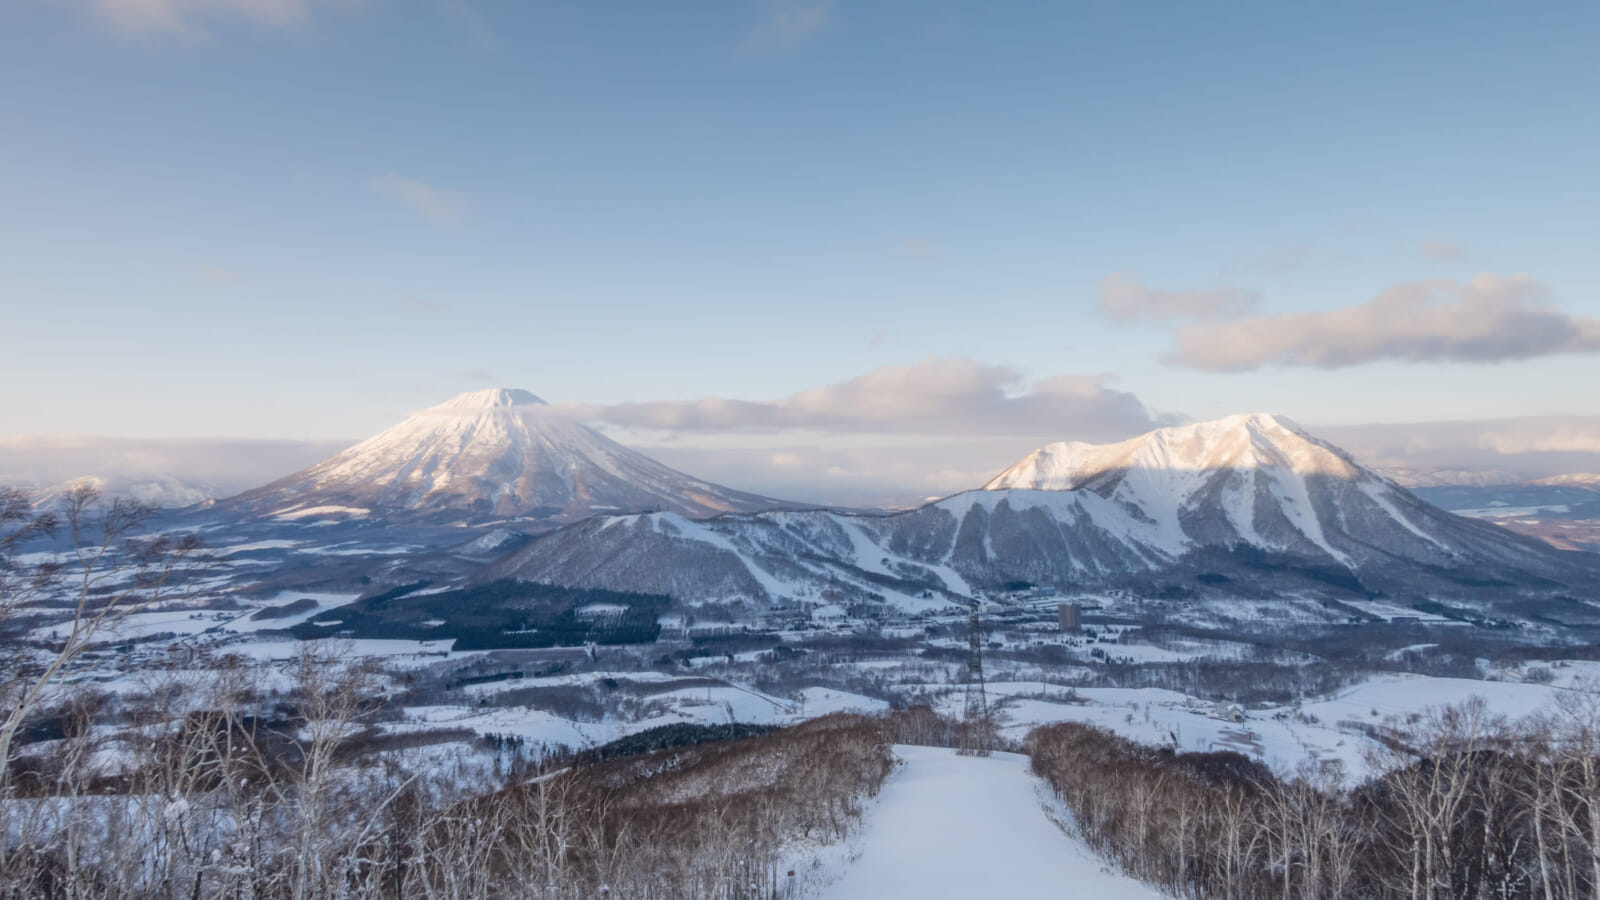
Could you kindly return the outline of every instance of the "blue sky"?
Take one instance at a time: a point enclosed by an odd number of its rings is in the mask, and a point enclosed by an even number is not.
[[[4,436],[62,433],[317,439],[359,437],[458,391],[507,384],[591,408],[598,420],[637,429],[616,404],[734,398],[764,403],[929,361],[1003,367],[1013,378],[969,388],[1026,396],[1038,379],[1073,375],[1080,394],[1130,395],[1151,421],[1265,409],[1324,424],[1596,413],[1600,302],[1600,72],[1597,4],[728,2],[627,4],[372,0],[22,0],[0,8],[0,294],[6,325]],[[1132,427],[1115,402],[1038,424],[1039,436],[1105,438]],[[1432,313],[1383,305],[1339,319],[1322,318],[1416,283]],[[1102,285],[1113,275],[1144,290],[1126,321],[1107,314]],[[706,441],[752,430],[735,421],[654,439]]]

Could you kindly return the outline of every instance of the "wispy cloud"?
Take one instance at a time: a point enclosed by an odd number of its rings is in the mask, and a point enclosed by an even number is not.
[[[414,179],[394,174],[386,174],[369,179],[369,188],[377,194],[402,203],[435,224],[448,227],[459,227],[464,221],[470,205],[465,195],[454,191],[430,185]]]
[[[765,4],[766,16],[737,44],[736,53],[742,56],[763,55],[791,48],[821,33],[827,27],[832,15],[831,2],[796,2],[792,0],[770,0]]]
[[[87,0],[87,4],[94,14],[119,32],[134,35],[164,35],[195,39],[208,37],[207,24],[233,19],[264,27],[285,28],[300,24],[308,18],[314,7],[350,7],[352,0]]]
[[[1153,289],[1146,286],[1134,275],[1119,271],[1103,279],[1100,284],[1099,304],[1102,311],[1117,321],[1130,322],[1145,320],[1214,319],[1233,317],[1250,311],[1259,305],[1260,297],[1256,292],[1232,287],[1222,287],[1205,290],[1188,290],[1174,291]]]
[[[1255,316],[1218,324],[1189,325],[1177,331],[1177,348],[1166,358],[1169,363],[1201,370],[1223,372],[1252,370],[1268,364],[1337,368],[1384,360],[1494,362],[1558,354],[1600,351],[1600,319],[1567,315],[1548,304],[1549,289],[1526,274],[1501,276],[1485,272],[1464,283],[1443,279],[1397,284],[1366,303],[1324,312],[1302,312]]]
[[[259,440],[242,439],[140,439],[55,435],[0,438],[0,484],[40,488],[89,475],[105,479],[113,489],[174,479],[191,488],[202,488],[212,496],[224,496],[264,484],[326,457],[348,444],[342,441]]]
[[[807,430],[835,433],[920,434],[960,434],[980,430],[992,434],[1049,436],[1074,434],[1085,437],[1112,435],[1123,436],[1152,426],[1152,419],[1135,395],[1107,387],[1108,377],[1096,375],[1058,375],[1030,381],[1017,369],[958,358],[929,358],[910,365],[883,367],[851,379],[766,402],[717,398],[683,402],[643,402],[565,407],[574,415],[623,427],[669,431],[708,432]]]
[[[677,469],[743,489],[799,501],[860,506],[913,506],[930,498],[978,488],[1041,443],[1035,438],[1009,436],[973,436],[965,440],[885,439],[859,442],[793,443],[780,450],[754,446],[718,447],[679,444],[642,447],[652,456]]]
[[[1471,421],[1329,426],[1314,429],[1317,433],[1351,452],[1364,461],[1381,466],[1419,470],[1456,469],[1481,470],[1505,473],[1509,480],[1545,477],[1576,472],[1600,472],[1600,416],[1550,416]]]

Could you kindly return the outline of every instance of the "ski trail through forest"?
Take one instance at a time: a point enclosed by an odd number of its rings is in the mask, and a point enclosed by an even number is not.
[[[888,779],[878,800],[867,812],[860,855],[822,895],[830,900],[880,900],[887,897],[944,898],[1160,898],[1156,889],[1116,872],[1056,825],[1040,803],[1042,783],[1029,772],[1026,756],[999,752],[987,758],[960,757],[951,749],[897,745],[894,752],[904,762]]]

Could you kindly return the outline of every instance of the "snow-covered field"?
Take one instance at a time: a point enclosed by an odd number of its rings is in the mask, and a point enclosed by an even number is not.
[[[531,745],[560,745],[578,749],[601,745],[650,728],[673,724],[718,725],[732,723],[786,725],[836,712],[879,713],[889,708],[885,701],[821,687],[805,688],[796,702],[768,696],[739,685],[684,688],[652,695],[645,715],[607,717],[603,721],[581,722],[533,707],[449,705],[406,707],[404,721],[384,726],[389,733],[427,730],[441,727],[464,728],[480,733],[518,736]],[[620,682],[657,680],[657,673],[622,673],[618,672],[518,681],[520,688],[580,684],[607,677]],[[493,697],[482,686],[471,694]]]
[[[1349,780],[1358,780],[1368,775],[1366,755],[1374,743],[1365,729],[1372,726],[1406,727],[1408,718],[1434,708],[1459,704],[1477,696],[1486,701],[1491,712],[1512,721],[1552,710],[1561,694],[1583,679],[1600,678],[1600,664],[1574,660],[1551,671],[1555,679],[1550,685],[1510,680],[1477,680],[1397,674],[1373,677],[1323,699],[1287,706],[1244,709],[1238,722],[1224,714],[1218,704],[1159,688],[1078,688],[1070,691],[1036,683],[999,682],[988,685],[991,701],[1004,709],[1001,734],[1019,742],[1035,726],[1071,720],[1096,725],[1142,743],[1175,747],[1183,751],[1231,750],[1255,758],[1284,773],[1303,763],[1338,763]],[[937,708],[946,715],[959,716],[964,695],[955,691],[943,697]]]
[[[898,746],[894,749],[901,762],[866,815],[862,831],[853,842],[856,859],[845,864],[837,881],[821,892],[829,900],[879,900],[894,897],[1054,898],[1074,896],[1111,899],[1160,897],[1153,888],[1114,871],[1053,821],[1049,793],[1029,771],[1027,757],[1001,752],[987,758],[959,757],[950,749]]]
[[[375,658],[390,705],[376,728],[386,735],[455,731],[520,738],[529,747],[590,747],[659,725],[744,723],[783,725],[841,710],[870,712],[926,702],[948,717],[962,714],[966,617],[954,613],[890,622],[851,644],[852,627],[727,634],[727,651],[696,651],[703,638],[681,638],[648,645],[540,650],[456,651],[453,640],[332,639],[325,646],[348,658]],[[1516,719],[1548,708],[1582,676],[1600,679],[1600,664],[1579,661],[1479,667],[1483,680],[1396,674],[1373,676],[1328,695],[1278,705],[1252,704],[1235,714],[1215,702],[1156,687],[1091,687],[1114,662],[1156,665],[1271,661],[1288,669],[1316,659],[1308,653],[1274,648],[1266,655],[1248,641],[1099,623],[1076,633],[1061,633],[1054,622],[1055,597],[996,604],[987,646],[996,652],[988,686],[991,703],[1002,711],[1001,735],[1019,743],[1034,726],[1066,721],[1091,723],[1138,741],[1190,751],[1234,750],[1286,772],[1306,762],[1339,765],[1349,780],[1364,778],[1375,727],[1398,727],[1425,710],[1481,695],[1495,712]],[[63,682],[138,699],[150,690],[140,672],[186,672],[199,676],[228,658],[251,670],[252,684],[263,693],[291,691],[303,643],[284,630],[356,598],[353,592],[287,590],[205,608],[180,601],[131,614],[105,636],[109,644],[80,659]],[[1437,645],[1426,640],[1388,653],[1391,664]],[[58,625],[35,629],[36,640],[60,635]],[[295,608],[278,618],[255,618],[260,610]]]
[[[899,652],[817,663],[791,689],[756,688],[771,671],[762,651],[685,659],[666,671],[652,660],[661,651],[603,650],[612,665],[579,662],[572,671],[560,671],[584,656],[584,650],[544,651],[538,662],[515,663],[493,651],[454,651],[453,641],[337,640],[326,642],[342,656],[376,658],[390,679],[386,694],[400,702],[399,716],[379,726],[390,735],[448,728],[521,738],[530,747],[564,745],[581,750],[659,725],[746,723],[783,725],[841,710],[876,712],[889,707],[884,697],[929,703],[946,716],[960,717],[962,664]],[[1161,647],[1119,640],[1121,628],[1106,628],[1103,642],[1076,638],[1071,650],[1081,663],[1008,665],[988,686],[991,703],[1002,711],[1001,735],[1019,743],[1034,726],[1065,721],[1092,723],[1137,741],[1189,751],[1234,750],[1286,772],[1304,763],[1338,764],[1351,782],[1364,777],[1374,727],[1405,727],[1407,719],[1436,707],[1483,696],[1492,710],[1513,720],[1549,708],[1582,677],[1600,678],[1600,664],[1577,661],[1485,670],[1483,680],[1392,674],[1371,677],[1327,696],[1281,705],[1253,704],[1234,715],[1215,702],[1160,688],[1064,686],[1092,679],[1096,664],[1085,651],[1102,648],[1111,659],[1162,660],[1239,658],[1242,645],[1208,641],[1175,641]],[[254,682],[261,690],[291,691],[295,663],[306,645],[278,630],[349,599],[349,595],[287,591],[262,603],[269,608],[309,597],[317,606],[274,620],[255,620],[249,611],[155,610],[134,615],[119,630],[124,636],[169,631],[188,634],[169,647],[160,643],[125,654],[104,654],[72,680],[92,680],[100,690],[139,696],[148,688],[135,673],[176,666],[200,674],[217,658],[232,656],[255,668]],[[460,676],[552,665],[556,672],[477,682]],[[401,689],[416,677],[444,686],[444,692],[413,698]],[[1023,632],[1006,643],[1023,647],[1054,636]],[[959,640],[937,638],[926,645],[961,649]]]

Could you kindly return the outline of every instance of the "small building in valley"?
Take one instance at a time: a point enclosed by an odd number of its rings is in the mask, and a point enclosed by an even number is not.
[[[1081,617],[1082,613],[1081,606],[1076,603],[1059,603],[1058,608],[1058,622],[1059,630],[1064,633],[1077,633],[1081,626]]]

